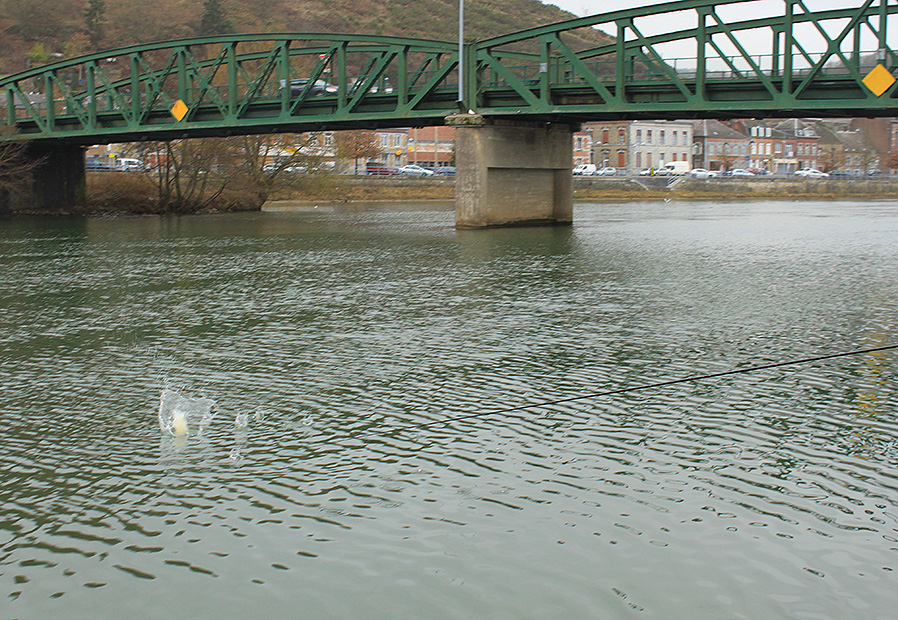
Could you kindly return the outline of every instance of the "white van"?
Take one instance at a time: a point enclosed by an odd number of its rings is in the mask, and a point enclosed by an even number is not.
[[[659,168],[656,174],[673,176],[676,175],[684,175],[689,173],[691,168],[688,162],[684,161],[677,161],[675,162],[670,162]]]
[[[596,174],[597,168],[594,164],[580,164],[573,169],[573,175],[578,176],[591,176]]]
[[[144,171],[144,166],[142,161],[138,159],[132,158],[120,158],[117,163],[117,167],[119,170],[128,172],[135,171]]]

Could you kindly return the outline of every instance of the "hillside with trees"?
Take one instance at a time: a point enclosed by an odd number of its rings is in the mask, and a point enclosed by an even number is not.
[[[126,45],[202,35],[253,32],[299,32],[360,33],[423,38],[453,41],[457,39],[458,0],[393,0],[386,2],[371,0],[336,1],[322,0],[147,0],[140,2],[117,0],[0,0],[0,75],[12,73],[57,59]],[[468,0],[465,5],[465,38],[477,40],[576,17],[558,8],[533,0]],[[591,29],[582,29],[569,38],[576,49],[609,42],[609,36]]]

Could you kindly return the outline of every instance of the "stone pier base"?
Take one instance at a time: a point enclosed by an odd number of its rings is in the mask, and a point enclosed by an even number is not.
[[[572,220],[572,137],[575,127],[565,124],[525,122],[486,118],[476,114],[450,116],[445,121],[456,128],[456,228],[475,228],[550,225],[570,225]]]

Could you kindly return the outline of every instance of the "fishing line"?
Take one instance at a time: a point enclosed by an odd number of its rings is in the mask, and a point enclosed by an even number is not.
[[[399,425],[378,430],[376,434],[387,432],[416,429],[449,424],[455,422],[495,415],[506,414],[565,403],[669,386],[679,384],[733,375],[755,372],[763,370],[810,363],[837,358],[898,349],[898,344],[872,348],[848,351],[756,366],[669,380],[653,383],[615,389],[553,400],[479,412],[468,413],[432,421],[405,425]],[[375,434],[371,432],[362,434]]]

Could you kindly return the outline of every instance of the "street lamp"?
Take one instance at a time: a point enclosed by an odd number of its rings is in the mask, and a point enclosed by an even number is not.
[[[458,94],[457,103],[461,111],[465,112],[464,101],[464,88],[463,53],[464,45],[463,41],[464,33],[464,0],[459,0],[458,55]]]

